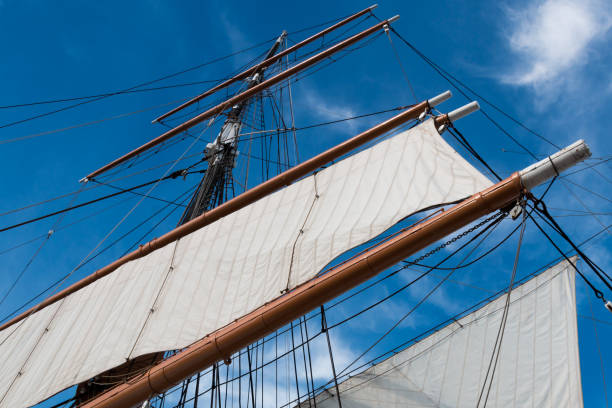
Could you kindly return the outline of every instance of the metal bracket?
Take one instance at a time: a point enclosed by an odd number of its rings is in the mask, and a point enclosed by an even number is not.
[[[427,108],[420,114],[417,120],[422,123],[429,114],[431,109]]]
[[[522,213],[523,209],[523,207],[521,203],[518,203],[510,210],[509,215],[511,216],[512,220],[516,220]]]

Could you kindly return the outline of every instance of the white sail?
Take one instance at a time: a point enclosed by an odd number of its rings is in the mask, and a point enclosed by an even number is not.
[[[579,407],[583,406],[580,374],[573,267],[564,261],[513,289],[507,322],[498,361],[486,406],[491,407]],[[483,307],[454,322],[406,349],[339,384],[342,408],[370,407],[377,408],[470,407],[484,406],[484,398],[477,404],[493,349],[501,318],[506,296],[501,296]],[[332,387],[316,396],[316,406],[320,408],[337,408],[336,388]],[[300,406],[309,406],[307,401]]]
[[[469,164],[440,137],[431,119],[421,125],[390,138],[258,201],[142,258],[129,262],[107,276],[36,313],[19,323],[0,332],[0,355],[6,356],[0,378],[0,407],[22,407],[34,404],[70,386],[123,363],[128,359],[152,352],[182,348],[279,296],[286,289],[290,289],[312,278],[337,256],[383,232],[405,216],[433,205],[463,198],[490,186],[490,181]]]

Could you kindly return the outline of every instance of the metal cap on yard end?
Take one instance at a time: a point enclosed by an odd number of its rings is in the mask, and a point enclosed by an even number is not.
[[[452,92],[448,90],[432,98],[427,101],[430,107],[434,107],[451,98],[452,96]]]
[[[448,113],[448,118],[451,123],[466,116],[480,109],[479,103],[476,101],[474,101]]]
[[[581,139],[552,155],[538,162],[533,164],[519,172],[522,184],[525,189],[529,190],[541,184],[571,167],[585,160],[591,156],[591,152],[587,144]]]

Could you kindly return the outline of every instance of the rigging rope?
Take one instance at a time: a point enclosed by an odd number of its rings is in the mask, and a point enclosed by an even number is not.
[[[506,296],[506,300],[504,306],[502,316],[489,363],[485,376],[481,390],[480,390],[476,406],[478,408],[484,393],[485,388],[487,388],[486,396],[485,397],[483,407],[486,407],[498,362],[499,356],[501,353],[501,347],[505,330],[510,303],[510,299],[516,276],[518,265],[520,251],[523,240],[526,227],[526,221],[527,213],[524,207],[524,203],[521,203],[522,213],[521,230],[519,236],[511,277]],[[486,387],[489,376],[491,372],[488,388]]]
[[[594,286],[586,276],[570,261],[568,257],[556,244],[552,239],[537,222],[530,214],[529,218],[533,221],[536,226],[561,255],[565,258],[566,261],[572,265],[576,272],[577,272],[593,291],[596,297],[600,299],[605,300],[602,292]]]
[[[587,264],[610,290],[612,290],[612,284],[611,286],[612,279],[602,268],[597,265],[582,251],[578,247],[563,230],[548,211],[546,206],[542,199],[538,200],[530,196],[529,199],[533,202],[536,213],[546,221],[547,220],[549,224],[564,240],[570,244],[573,249]],[[545,234],[549,239],[552,244],[552,240]],[[535,223],[535,219],[532,219]],[[556,247],[559,251],[558,247]]]
[[[407,73],[407,72],[401,60],[398,52],[392,40],[391,36],[389,32],[389,27],[387,26],[384,31],[389,41],[389,43],[393,51],[394,55],[406,82],[411,93],[416,103],[418,103],[418,99],[415,92]]]
[[[76,97],[71,97],[60,99],[54,99],[9,105],[0,106],[0,109],[6,109],[26,107],[45,104],[49,104],[73,101],[101,97],[105,97],[123,94],[143,92],[154,91],[188,86],[205,84],[208,83],[217,83],[228,79],[230,78],[220,78],[222,79],[209,80],[205,80],[190,82],[174,84],[163,86],[148,88],[130,90],[120,91],[113,91],[105,93]]]
[[[321,323],[321,331],[325,332],[332,371],[333,379],[339,408],[343,408],[342,407],[340,392],[338,382],[338,374],[337,376],[333,355],[330,337],[326,317],[325,312],[324,305],[320,305]],[[314,388],[313,391],[313,397],[317,397],[314,394]]]
[[[589,310],[590,310],[596,346],[600,364],[600,368],[603,386],[604,400],[605,398],[606,408],[609,406],[608,401],[608,397],[603,359],[602,356],[600,344],[599,337],[597,329],[596,320],[594,317],[592,302],[590,298],[588,298],[589,306]]]
[[[0,229],[0,232],[2,232],[26,225],[35,222],[60,214],[64,213],[107,199],[144,187],[161,182],[165,180],[172,179],[185,175],[196,174],[202,173],[206,170],[202,170],[187,172],[183,174],[183,170],[178,170],[170,174],[157,179],[134,186],[105,196],[99,197],[95,199],[59,210],[37,217]],[[143,196],[141,200],[149,196],[147,195]]]
[[[33,262],[54,233],[65,217],[65,214],[62,215],[56,219],[49,230],[47,234],[46,240],[44,240],[27,262],[25,266],[16,277],[13,282],[5,293],[0,300],[0,308],[4,303],[5,301],[12,292],[27,270]],[[78,193],[74,195],[71,201],[71,205],[79,197],[79,193],[83,191],[84,185],[83,185]]]
[[[216,58],[176,72],[169,74],[120,90],[101,94],[97,97],[58,109],[15,121],[0,125],[0,129],[12,126],[57,113],[116,95],[128,92],[158,82],[187,73],[229,58],[234,56],[251,50],[260,47],[276,40],[276,37],[263,41],[251,46],[221,57]],[[347,16],[305,28],[292,32],[292,34],[295,34],[310,30],[345,18]],[[68,100],[76,100],[73,98],[68,98]],[[4,106],[8,108],[13,106]]]
[[[80,265],[77,270],[83,267],[115,245],[133,232],[140,228],[175,202],[171,201],[168,203],[123,234]],[[145,237],[154,229],[158,226],[177,210],[177,208],[186,206],[182,203],[186,202],[189,198],[187,195],[197,188],[197,184],[179,195],[174,201],[179,200],[182,198],[181,203],[175,206],[148,231],[132,245],[129,249],[124,252],[123,256],[128,253],[137,245],[142,242]]]
[[[481,305],[490,301],[496,298],[507,291],[507,288],[503,288],[492,295],[474,304],[456,315],[441,322],[399,345],[394,348],[379,355],[346,373],[341,377],[346,377],[361,370],[364,367],[390,354],[394,354],[399,352],[410,344],[425,336],[454,321],[474,310]],[[558,257],[548,263],[540,268],[528,274],[516,282],[517,285],[524,282],[534,276],[545,270],[553,264],[559,261],[562,257]],[[280,355],[276,355],[272,360],[262,364],[262,368],[277,362],[290,354],[290,350]],[[605,230],[600,230],[579,244],[579,246],[585,245],[605,232]],[[289,329],[285,329],[276,333],[272,336],[266,339],[262,339],[263,343],[277,339],[279,334],[287,333]],[[228,379],[227,378],[226,382],[240,381],[242,377],[248,375],[248,372]],[[326,383],[318,387],[315,391],[319,391],[326,386],[331,384],[334,380],[331,380]],[[308,320],[320,315],[320,312],[312,314],[305,319]],[[295,399],[281,406],[284,407],[297,403]],[[309,339],[313,340],[324,332],[319,332]],[[203,395],[211,389],[204,391],[196,395]],[[239,351],[236,355],[243,355],[245,351]],[[298,343],[297,347],[303,346]],[[211,372],[206,370],[205,374]],[[195,397],[187,401],[188,402],[194,399]],[[235,356],[231,359],[236,360]],[[491,313],[496,313],[496,310]],[[543,283],[545,285],[548,281]]]
[[[459,264],[460,265],[480,246],[500,222],[506,217],[506,213],[496,213],[480,223],[465,231],[473,231],[488,223],[486,227],[464,244],[450,254],[443,258],[436,266],[440,265],[449,259],[482,235],[487,233],[468,253]],[[363,352],[343,369],[338,375],[341,375],[349,368],[364,356],[378,344],[407,318],[435,292],[452,274],[456,270],[451,270],[444,279],[438,283],[418,302],[392,326]],[[355,315],[351,316],[352,318],[370,309],[404,290],[424,277],[434,269],[432,268],[422,274],[380,301],[377,302]],[[441,245],[423,255],[423,257],[430,256],[445,247]],[[456,237],[442,244],[448,245],[458,238]],[[329,328],[333,328],[349,319],[345,319],[340,322],[333,325]]]
[[[561,150],[561,148],[553,142],[539,133],[529,128],[523,123],[506,112],[498,106],[476,92],[471,88],[444,69],[420,51],[400,34],[392,25],[389,29],[403,42],[421,58],[427,63],[440,75],[465,97],[471,101],[472,99],[460,88],[453,82],[456,82],[475,96],[512,121],[532,134],[559,150]],[[533,154],[510,135],[507,134],[515,143],[528,153],[533,156]],[[481,109],[481,112],[493,123],[499,127],[494,120]],[[375,18],[381,21],[376,15]]]
[[[471,145],[468,141],[458,129],[452,124],[447,128],[452,136],[470,153],[487,168],[492,175],[497,178],[498,181],[501,181],[502,179],[491,167],[484,159]]]

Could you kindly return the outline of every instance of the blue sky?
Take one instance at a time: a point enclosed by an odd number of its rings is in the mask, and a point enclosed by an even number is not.
[[[378,17],[402,16],[393,26],[418,49],[506,112],[561,147],[582,137],[591,147],[594,158],[586,164],[595,166],[554,184],[547,198],[552,213],[577,243],[612,223],[612,176],[610,171],[612,152],[605,118],[612,107],[611,39],[612,8],[608,2],[547,0],[531,2],[382,2],[375,11]],[[0,106],[109,92],[130,87],[232,53],[277,36],[285,28],[289,33],[355,12],[372,4],[367,2],[257,2],[221,1],[44,2],[0,0],[0,43],[4,56],[0,69]],[[26,140],[0,144],[1,213],[78,189],[79,178],[165,130],[149,120],[173,106],[173,102],[199,93],[207,84],[112,97],[26,123],[0,128],[0,142],[27,136]],[[379,35],[372,43],[294,84],[297,126],[323,122],[413,103],[414,99],[387,38]],[[140,198],[134,197],[97,216],[14,250],[3,251],[45,233],[58,221],[62,227],[107,205],[74,211],[61,220],[51,219],[0,234],[0,296],[41,246],[45,244],[5,303],[0,305],[1,317],[75,267]],[[610,338],[612,317],[581,283],[577,283],[583,386],[586,406],[603,406],[603,388],[592,320],[589,298],[592,303],[604,364],[612,358],[605,339]],[[474,114],[456,125],[502,177],[528,165],[534,160],[480,114]],[[441,320],[484,296],[448,282],[414,321],[395,334],[388,345],[427,327],[423,320]],[[309,157],[384,119],[385,115],[301,132],[298,141],[301,160]],[[392,41],[419,101],[435,95],[451,87],[396,37]],[[507,284],[516,245],[514,237],[491,259],[457,279],[495,290]],[[335,342],[348,361],[394,321],[364,317],[361,326],[335,332]],[[220,79],[266,50],[266,45],[151,86]],[[520,275],[529,273],[558,256],[530,224],[521,256]],[[481,102],[482,107],[513,136],[537,155],[549,155],[557,149]],[[118,244],[70,277],[71,282],[120,256],[143,231]],[[585,251],[607,271],[612,270],[610,233],[603,233]],[[66,105],[54,104],[0,110],[0,126]],[[8,225],[69,205],[70,197],[0,218],[0,225]],[[164,205],[156,200],[144,201],[108,240],[113,239]],[[196,177],[159,186],[154,195],[172,200],[197,181]],[[391,305],[403,311],[437,281],[433,278]],[[146,111],[92,125],[30,138],[38,133],[145,109]],[[187,147],[188,139],[147,162],[153,164],[177,157]],[[446,112],[466,102],[453,88],[454,98],[439,108]],[[176,213],[151,234],[159,235],[176,224]],[[126,187],[163,173],[155,172],[117,184]],[[78,201],[115,191],[102,188],[80,195]],[[612,373],[607,365],[608,398],[612,398]],[[372,299],[399,284],[399,280],[371,295]],[[307,33],[289,34],[290,41],[300,41]],[[366,333],[360,340],[351,335],[356,329]],[[357,27],[362,29],[375,23],[371,18]],[[498,236],[514,227],[508,222]],[[380,314],[393,317],[395,311]]]

